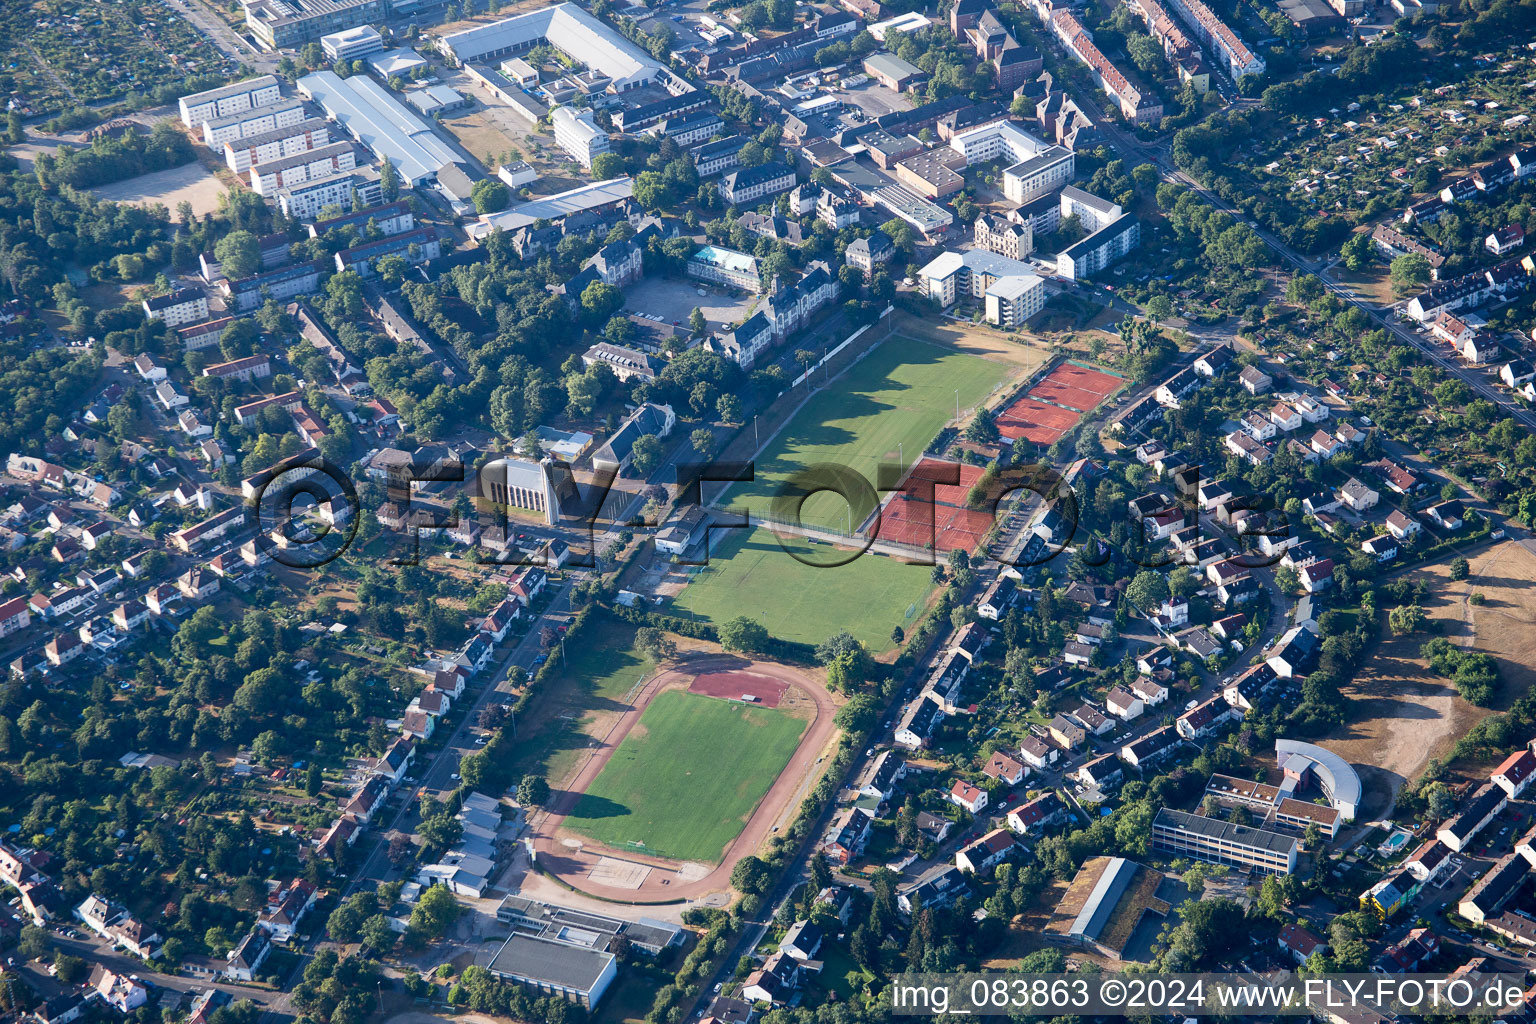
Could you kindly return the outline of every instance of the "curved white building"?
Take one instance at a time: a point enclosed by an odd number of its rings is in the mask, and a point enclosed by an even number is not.
[[[1340,756],[1320,746],[1295,740],[1277,739],[1275,744],[1278,764],[1286,773],[1287,777],[1304,775],[1309,769],[1326,797],[1345,819],[1355,819],[1361,801],[1362,789],[1358,775],[1352,766]]]

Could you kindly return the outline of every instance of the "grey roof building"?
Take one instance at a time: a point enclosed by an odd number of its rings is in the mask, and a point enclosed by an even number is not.
[[[610,953],[564,942],[514,933],[507,940],[488,966],[491,973],[505,980],[526,986],[542,993],[557,995],[588,1008],[595,1007],[617,975],[616,958]]]

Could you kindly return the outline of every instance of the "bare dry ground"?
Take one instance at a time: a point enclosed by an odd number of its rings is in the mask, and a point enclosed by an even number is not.
[[[1439,634],[1492,656],[1499,662],[1504,684],[1495,709],[1474,706],[1459,698],[1450,682],[1433,674],[1419,655],[1419,647],[1432,634],[1427,631],[1400,638],[1388,636],[1345,693],[1353,702],[1353,722],[1321,742],[1354,764],[1372,769],[1363,773],[1368,790],[1386,787],[1394,796],[1404,782],[1417,776],[1431,758],[1441,757],[1481,719],[1506,706],[1536,683],[1536,606],[1529,598],[1532,581],[1536,581],[1536,556],[1520,542],[1511,540],[1494,545],[1470,559],[1471,575],[1466,581],[1451,581],[1447,561],[1412,572],[1407,579],[1428,581],[1432,592],[1424,608]],[[1384,808],[1367,793],[1367,812]],[[1469,599],[1474,592],[1482,594],[1484,603],[1476,606]]]
[[[985,324],[972,324],[949,319],[925,320],[897,313],[893,328],[893,333],[953,348],[980,356],[993,358],[1023,367],[1026,373],[1032,373],[1051,358],[1052,353],[1047,344],[1027,333],[1011,337]]]
[[[219,200],[225,189],[224,183],[200,162],[195,161],[185,165],[102,186],[91,191],[98,199],[145,205],[159,203],[174,215],[179,203],[185,201],[190,203],[195,215],[218,212]]]

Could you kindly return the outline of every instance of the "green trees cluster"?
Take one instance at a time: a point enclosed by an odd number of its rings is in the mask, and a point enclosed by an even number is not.
[[[148,135],[133,132],[117,135],[105,134],[97,136],[87,147],[80,149],[60,148],[51,153],[40,154],[35,161],[34,170],[39,182],[50,189],[64,184],[82,190],[190,163],[196,156],[189,138],[169,120],[159,122]]]
[[[1419,652],[1435,673],[1451,680],[1460,696],[1471,703],[1485,706],[1491,703],[1500,688],[1501,679],[1497,661],[1486,653],[1460,648],[1445,637],[1435,637],[1425,642]]]

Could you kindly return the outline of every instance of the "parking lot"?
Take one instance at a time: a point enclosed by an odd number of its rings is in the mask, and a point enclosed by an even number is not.
[[[709,331],[727,331],[747,318],[760,300],[760,296],[743,294],[707,286],[693,280],[677,280],[651,277],[626,288],[625,307],[626,312],[655,316],[680,326],[686,325],[693,308],[698,307],[706,318]]]

